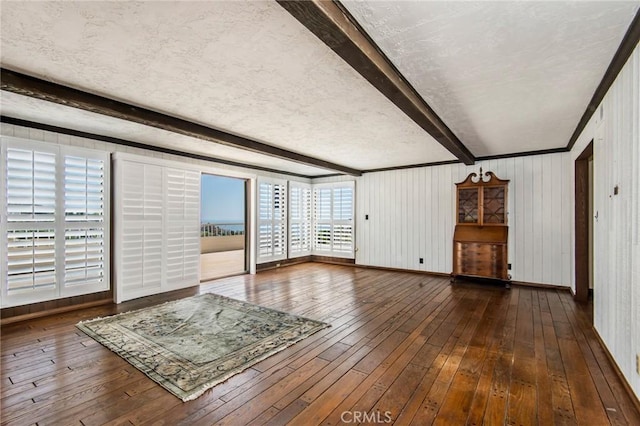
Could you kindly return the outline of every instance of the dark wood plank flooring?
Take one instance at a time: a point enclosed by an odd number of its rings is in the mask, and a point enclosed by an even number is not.
[[[227,278],[202,285],[200,289],[329,322],[332,326],[265,360],[192,401],[184,404],[130,365],[74,327],[78,321],[152,305],[198,292],[192,289],[170,295],[154,296],[117,305],[106,305],[3,326],[2,330],[0,398],[2,425],[60,424],[251,425],[324,425],[374,423],[459,425],[531,425],[535,424],[640,425],[640,416],[613,370],[590,325],[589,307],[575,304],[568,292],[515,286],[511,289],[468,283],[449,284],[448,279],[417,274],[309,263],[249,275]]]

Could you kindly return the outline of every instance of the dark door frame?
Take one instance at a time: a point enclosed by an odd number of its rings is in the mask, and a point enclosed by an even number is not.
[[[589,297],[589,277],[590,273],[589,250],[589,227],[590,219],[589,205],[590,201],[589,196],[589,161],[593,155],[593,139],[575,161],[575,289],[574,300],[581,302],[587,302]]]

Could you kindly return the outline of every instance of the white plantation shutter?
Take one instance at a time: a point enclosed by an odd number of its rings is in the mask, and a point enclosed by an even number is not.
[[[273,209],[272,205],[273,197],[273,184],[269,182],[262,182],[259,184],[258,197],[258,259],[271,257],[273,253]]]
[[[104,169],[105,167],[104,160],[93,159],[67,155],[64,160],[65,198],[65,220],[71,222],[104,222]]]
[[[122,213],[122,225],[121,256],[117,266],[124,272],[120,275],[119,283],[120,289],[130,292],[150,292],[160,289],[162,276],[162,255],[163,221],[162,217],[163,197],[162,170],[160,166],[126,162],[122,164],[119,176],[121,180],[115,190],[121,190],[121,197],[119,205]]]
[[[314,190],[314,234],[313,232],[314,243],[313,250],[319,252],[326,252],[327,256],[331,252],[332,230],[331,222],[332,214],[331,204],[332,200],[332,188],[315,187]]]
[[[166,227],[166,279],[175,282],[197,282],[200,257],[200,231],[199,227],[200,215],[200,173],[170,168],[165,168],[167,220]]]
[[[104,272],[105,256],[104,245],[105,239],[104,230],[95,228],[83,229],[75,229],[71,228],[65,230],[65,286],[82,285],[94,283],[102,283],[104,280]]]
[[[8,222],[32,222],[37,223],[54,222],[56,206],[56,163],[57,153],[55,149],[50,152],[44,151],[45,147],[38,151],[27,149],[8,147],[6,151],[6,169],[7,207],[6,216]]]
[[[105,159],[76,155],[64,155],[64,184],[65,240],[64,248],[65,268],[64,286],[68,288],[72,287],[97,286],[107,289],[109,284],[105,279],[106,246],[105,229],[105,202],[106,198],[105,187]]]
[[[258,230],[257,234],[258,258],[257,262],[260,263],[278,260],[286,258],[287,252],[287,193],[286,181],[261,179],[258,183]]]
[[[313,254],[354,258],[354,228],[353,224],[354,208],[354,182],[342,182],[329,184],[318,184],[313,186]]]
[[[279,184],[274,184],[273,189],[274,194],[273,203],[273,257],[282,258],[286,257],[287,241],[287,234],[286,230],[287,218],[287,204],[286,183]]]
[[[306,184],[295,182],[290,182],[289,193],[289,204],[290,208],[289,219],[289,258],[297,257],[311,254],[312,240],[312,219],[311,186]]]
[[[334,255],[338,253],[353,257],[354,249],[354,233],[353,224],[354,202],[354,189],[352,185],[348,187],[337,187],[333,189],[333,232],[332,251]]]
[[[55,235],[55,229],[14,229],[7,231],[7,263],[4,289],[6,296],[10,298],[15,295],[28,293],[34,296],[34,300],[38,299],[37,294],[45,294],[49,297],[53,297],[57,294]],[[45,293],[39,290],[50,290]]]
[[[153,163],[144,157],[115,154],[116,193],[116,228],[115,232],[116,280],[116,299],[117,303],[135,298],[192,286],[199,284],[200,255],[200,172],[173,167],[166,162]]]
[[[24,301],[54,298],[58,292],[58,285],[56,273],[55,226],[56,194],[56,160],[57,154],[55,148],[43,146],[39,150],[25,149],[13,145],[6,148],[5,161],[6,213],[6,260],[3,289],[6,301],[13,299]]]
[[[109,288],[108,270],[108,231],[108,193],[109,153],[3,137],[2,148],[1,181],[6,190],[6,196],[2,201],[2,214],[7,219],[0,224],[5,239],[2,246],[2,306],[12,306],[101,291]]]

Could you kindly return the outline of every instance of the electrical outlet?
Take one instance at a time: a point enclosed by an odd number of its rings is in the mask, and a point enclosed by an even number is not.
[[[512,267],[511,263],[508,263],[507,268],[509,270],[513,269],[512,268]]]
[[[419,262],[420,264],[424,264],[424,259],[423,258],[419,258]]]

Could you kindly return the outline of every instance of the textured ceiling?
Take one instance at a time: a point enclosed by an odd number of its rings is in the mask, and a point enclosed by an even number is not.
[[[455,159],[450,154],[319,40],[275,2],[212,2],[2,2],[2,64],[6,68],[203,124],[269,144],[358,169],[367,169]]]
[[[328,170],[248,151],[170,132],[115,118],[48,102],[3,91],[0,101],[0,113],[7,116],[48,125],[66,128],[124,140],[152,145],[173,150],[227,160],[243,164],[293,173],[305,176],[315,176],[327,174]]]
[[[417,1],[388,1],[342,2],[375,42],[433,109],[475,156],[497,155],[565,147],[603,76],[640,4],[638,0],[622,2],[608,1],[501,1],[497,2]]]
[[[372,169],[453,160],[450,154],[279,5],[273,1],[141,2],[1,2],[1,62],[5,68],[185,119],[276,146],[357,169]],[[615,52],[640,2],[497,2],[368,1],[343,3],[401,72],[476,157],[565,147]],[[15,117],[312,176],[331,172],[123,121],[2,92],[2,114]]]

